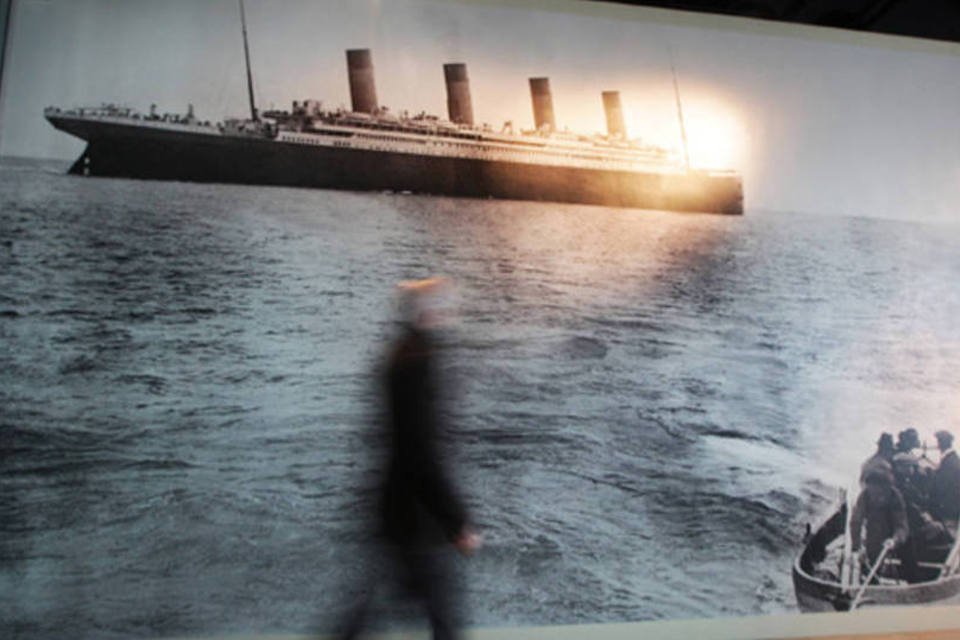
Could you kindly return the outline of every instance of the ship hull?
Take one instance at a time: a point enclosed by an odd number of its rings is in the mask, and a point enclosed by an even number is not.
[[[87,147],[69,172],[82,175],[204,182],[252,184],[364,191],[391,191],[463,197],[560,202],[622,207],[731,214],[742,214],[742,185],[738,175],[691,172],[683,174],[605,170],[417,154],[285,142],[261,137],[230,136],[207,132],[180,131],[79,118],[47,116],[54,127],[87,141]]]

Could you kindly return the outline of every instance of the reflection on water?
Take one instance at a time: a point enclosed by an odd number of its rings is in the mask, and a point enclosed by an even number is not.
[[[0,388],[4,409],[0,509],[0,603],[8,613],[0,628],[26,635],[156,635],[308,630],[331,601],[347,597],[364,562],[350,562],[371,494],[351,491],[371,481],[372,465],[362,455],[372,418],[370,372],[391,329],[390,289],[397,280],[447,273],[460,284],[461,326],[449,336],[450,365],[443,372],[459,389],[456,466],[488,545],[466,568],[473,625],[539,624],[751,614],[794,609],[788,569],[805,522],[825,507],[873,448],[877,433],[916,426],[923,436],[956,423],[960,349],[953,323],[960,312],[958,238],[954,230],[901,223],[795,215],[702,216],[532,203],[480,201],[65,177],[39,164],[0,165],[0,337]]]

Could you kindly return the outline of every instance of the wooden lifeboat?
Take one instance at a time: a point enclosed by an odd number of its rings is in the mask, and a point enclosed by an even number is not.
[[[846,611],[865,606],[917,605],[922,604],[952,604],[960,602],[960,572],[957,565],[960,560],[960,540],[948,545],[929,546],[919,554],[918,575],[912,583],[898,578],[899,560],[894,557],[878,559],[872,579],[867,580],[851,557],[848,530],[848,508],[844,498],[828,518],[815,530],[808,527],[804,545],[793,565],[792,574],[798,605],[802,612]]]

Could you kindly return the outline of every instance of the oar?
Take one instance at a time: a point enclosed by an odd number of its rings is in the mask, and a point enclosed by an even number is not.
[[[852,492],[848,493],[846,489],[841,488],[840,493],[840,498],[843,503],[843,508],[845,512],[844,534],[844,541],[842,553],[841,576],[841,584],[845,591],[851,587],[853,578],[852,557],[852,539],[851,526],[852,510],[849,503],[848,497]]]
[[[893,547],[884,546],[882,551],[871,571],[851,603],[849,611],[855,610],[860,603],[862,597],[875,576],[888,552]]]
[[[957,563],[958,555],[960,555],[960,524],[954,533],[954,543],[941,569],[939,576],[941,579],[952,574],[957,568]]]

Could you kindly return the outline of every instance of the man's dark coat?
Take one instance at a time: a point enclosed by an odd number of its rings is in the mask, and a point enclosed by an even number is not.
[[[390,356],[386,373],[387,419],[390,442],[390,455],[387,475],[382,494],[381,515],[383,530],[389,540],[406,547],[430,546],[455,539],[467,522],[466,511],[455,491],[443,463],[436,439],[440,428],[439,391],[436,376],[433,346],[426,332],[409,328],[395,346]]]
[[[930,508],[932,516],[941,521],[951,521],[955,524],[960,518],[960,459],[952,449],[941,461],[932,478],[930,493]]]

